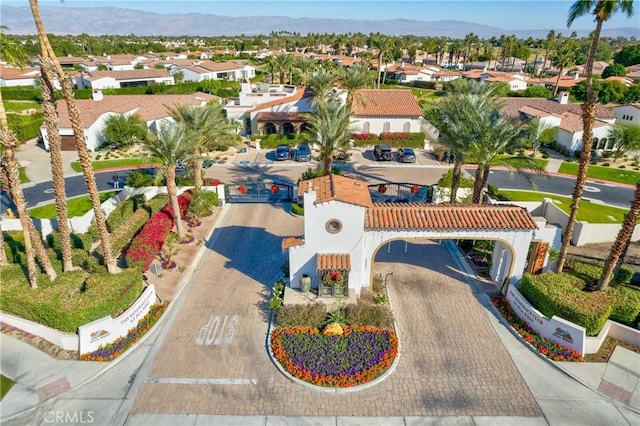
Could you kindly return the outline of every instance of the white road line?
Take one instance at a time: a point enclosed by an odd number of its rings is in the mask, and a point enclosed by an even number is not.
[[[226,378],[160,378],[148,377],[145,381],[146,383],[161,384],[185,384],[208,385],[258,385],[258,379]]]

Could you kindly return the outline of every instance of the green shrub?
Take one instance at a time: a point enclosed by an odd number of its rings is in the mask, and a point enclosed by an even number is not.
[[[547,153],[549,152],[543,151],[542,153],[542,157],[543,159],[547,159],[551,156]]]
[[[132,197],[118,204],[114,210],[109,215],[106,220],[107,227],[109,232],[113,232],[123,224],[145,203],[145,196],[141,194]]]
[[[634,272],[630,267],[623,265],[620,268],[616,277],[616,282],[619,284],[629,284],[634,274]]]
[[[304,216],[304,208],[298,204],[294,202],[292,203],[291,204],[291,209],[292,213],[300,216]]]
[[[450,188],[451,186],[453,171],[449,170],[444,174],[438,182],[438,188]],[[460,188],[472,188],[474,184],[474,180],[469,178],[461,177],[460,182]]]
[[[609,167],[610,165],[610,163],[606,162],[601,165],[604,167]]]
[[[125,180],[125,185],[131,187],[136,188],[154,186],[156,185],[154,178],[149,174],[141,170],[135,170],[128,175]]]
[[[346,323],[350,325],[370,325],[380,327],[389,328],[393,327],[393,316],[391,311],[387,305],[370,305],[362,303],[357,304],[347,304],[344,309]]]
[[[252,135],[250,140],[254,140],[260,139],[261,149],[271,149],[275,148],[279,145],[286,144],[293,147],[299,143],[304,142],[310,142],[310,134],[304,132],[300,134],[279,134],[257,135]]]
[[[279,327],[299,326],[318,327],[319,328],[326,314],[325,306],[321,304],[308,304],[306,305],[286,305],[281,308],[277,314],[276,319],[276,325]]]
[[[196,216],[197,217],[203,217],[209,215],[213,212],[213,207],[218,206],[218,195],[216,192],[200,189],[201,190],[194,191],[189,205],[188,213]]]
[[[618,284],[607,289],[607,292],[612,295],[614,299],[612,312],[610,316],[611,320],[622,323],[631,327],[635,327],[640,311],[640,288],[627,285]]]
[[[284,304],[285,280],[281,279],[274,284],[272,291],[272,296],[269,302],[269,306],[276,315],[280,311]]]
[[[125,310],[135,301],[142,291],[142,274],[138,271],[128,268],[117,274],[100,273],[86,278],[86,271],[77,271],[61,273],[55,282],[51,283],[45,274],[40,274],[38,278],[39,287],[34,289],[29,286],[25,273],[20,265],[11,265],[0,270],[0,281],[4,284],[0,295],[0,309],[21,317],[66,332],[75,333],[80,326],[108,315],[117,316]]]
[[[602,274],[603,268],[603,264],[595,264],[573,260],[566,263],[566,270],[572,275],[579,278],[584,282],[584,286],[583,290],[591,290],[595,288]]]
[[[521,280],[519,289],[525,298],[544,315],[548,317],[555,315],[579,325],[583,326],[586,330],[587,335],[597,335],[602,328],[612,312],[613,297],[607,292],[585,292],[581,289],[584,285],[584,281],[567,273],[557,274],[551,272],[535,276],[526,273]]]
[[[382,132],[379,137],[380,143],[384,143],[388,144],[393,147],[405,147],[422,148],[424,145],[425,134],[421,132],[412,133],[408,132]]]

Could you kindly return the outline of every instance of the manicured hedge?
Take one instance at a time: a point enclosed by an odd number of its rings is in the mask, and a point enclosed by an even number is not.
[[[606,291],[613,295],[614,299],[613,308],[610,317],[611,320],[619,322],[629,326],[634,327],[640,314],[640,288],[629,285],[619,284],[608,288]]]
[[[584,282],[579,278],[566,273],[560,274],[550,272],[535,276],[526,273],[521,280],[519,289],[525,298],[542,313],[549,317],[555,315],[584,327],[588,336],[597,335],[602,328],[612,312],[614,299],[608,292],[583,292]]]
[[[132,215],[145,204],[145,199],[144,195],[136,195],[118,204],[116,208],[110,213],[106,220],[108,230],[112,233],[123,224],[127,222]]]
[[[60,274],[55,282],[51,283],[45,273],[38,276],[39,288],[31,289],[21,265],[11,265],[0,269],[0,282],[2,282],[2,291],[0,295],[0,309],[20,317],[66,332],[75,333],[80,326],[108,315],[117,316],[129,307],[140,296],[142,289],[142,275],[139,270],[127,269],[117,274],[94,274],[87,278],[84,271],[67,272]]]
[[[404,147],[423,148],[425,136],[422,132],[409,133],[411,132],[384,132],[379,135],[369,133],[357,133],[353,135],[354,146],[361,147],[384,143],[385,143],[393,147]]]
[[[259,135],[252,135],[250,139],[254,141],[260,139],[260,145],[261,149],[268,149],[275,148],[279,145],[284,144],[290,145],[291,147],[295,147],[299,143],[306,142],[310,141],[310,133],[303,133],[301,134],[287,134],[283,135],[279,134]]]

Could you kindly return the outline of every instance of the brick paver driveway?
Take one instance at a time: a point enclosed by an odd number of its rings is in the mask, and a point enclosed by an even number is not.
[[[395,372],[379,385],[362,391],[340,394],[329,394],[306,389],[283,377],[269,359],[265,346],[268,322],[265,306],[273,283],[284,261],[280,246],[281,236],[302,234],[302,219],[290,216],[278,205],[231,205],[223,222],[217,230],[201,270],[194,275],[194,281],[145,382],[137,397],[132,413],[184,413],[242,415],[368,416],[481,415],[540,416],[541,412],[495,333],[482,308],[467,286],[454,278],[457,274],[446,251],[436,244],[409,244],[405,255],[403,243],[394,243],[390,253],[381,248],[375,268],[381,272],[393,271],[389,286],[401,339],[400,361]],[[407,263],[393,263],[394,256],[406,258]]]

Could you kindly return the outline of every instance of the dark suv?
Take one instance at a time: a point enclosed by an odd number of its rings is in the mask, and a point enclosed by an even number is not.
[[[392,159],[392,148],[387,144],[381,144],[375,146],[373,151],[375,159],[378,161],[391,161]]]

